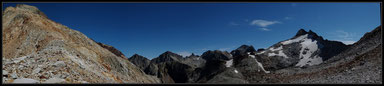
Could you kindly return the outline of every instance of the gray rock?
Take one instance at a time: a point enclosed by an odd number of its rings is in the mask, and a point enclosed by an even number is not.
[[[13,61],[14,63],[18,63],[26,58],[28,56],[25,56],[21,57],[13,59]]]
[[[33,70],[32,74],[35,74],[40,72],[41,68],[37,68]]]
[[[17,75],[14,71],[10,76],[11,76],[11,78],[15,79],[19,77]]]
[[[228,68],[226,69],[222,72],[216,75],[211,79],[206,82],[209,83],[217,83],[224,84],[222,83],[231,84],[244,84],[249,83],[248,81],[243,79],[243,75],[240,73],[234,68]]]
[[[63,61],[57,61],[57,62],[53,64],[53,66],[58,67],[62,67],[66,66],[65,62]]]
[[[39,81],[33,79],[27,78],[20,78],[22,79],[17,79],[12,82],[13,83],[39,83]]]
[[[42,83],[60,83],[65,82],[65,79],[57,78],[58,77],[55,77],[51,78],[47,80],[44,82]]]
[[[2,71],[2,75],[8,75],[9,73],[7,71],[3,70]]]
[[[18,69],[20,69],[24,68],[24,65],[19,65]]]
[[[5,77],[4,76],[2,80],[3,82],[3,83],[7,81],[8,79]]]
[[[81,83],[90,83],[86,81],[85,81],[81,81]]]

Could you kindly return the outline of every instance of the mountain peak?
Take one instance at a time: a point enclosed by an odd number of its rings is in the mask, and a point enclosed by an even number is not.
[[[295,37],[298,36],[299,36],[309,33],[303,29],[301,29],[296,33]]]
[[[129,58],[129,60],[136,59],[143,59],[150,60],[145,57],[138,54],[135,54],[133,55]]]
[[[144,57],[140,55],[135,53],[135,54],[130,57]]]
[[[170,55],[181,56],[177,54],[170,51],[167,51],[162,54],[160,55]]]
[[[309,29],[308,34],[314,35],[318,35],[316,33],[311,30],[310,31]]]
[[[213,51],[209,50],[205,52],[204,52],[202,56],[201,57],[206,60],[211,60],[224,61],[232,59],[232,58],[231,54],[225,51],[215,50]]]
[[[39,15],[43,17],[47,18],[47,16],[37,8],[37,7],[24,4],[17,4],[16,7],[7,7],[4,11],[4,15],[8,15],[8,13],[17,13],[21,14],[28,13],[26,14],[30,13]]]
[[[323,40],[323,38],[322,37],[318,35],[314,32],[311,30],[309,30],[307,34],[308,34],[310,38],[321,40]]]
[[[182,56],[177,54],[170,51],[167,51],[161,54],[161,55],[156,58],[153,59],[154,62],[157,63],[171,61],[180,61],[182,58]]]

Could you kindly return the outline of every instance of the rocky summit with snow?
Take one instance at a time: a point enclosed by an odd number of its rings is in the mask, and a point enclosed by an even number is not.
[[[260,61],[265,64],[266,69],[273,70],[275,70],[290,67],[306,67],[320,64],[324,61],[340,53],[348,48],[349,46],[344,44],[341,42],[328,40],[324,39],[320,36],[319,36],[314,32],[310,30],[308,32],[302,29],[300,29],[294,37],[277,43],[270,47],[262,51],[254,52],[257,54],[254,54],[260,56]]]
[[[299,29],[297,33],[292,35],[293,37],[279,42],[265,49],[261,48],[256,49],[251,45],[242,45],[236,49],[231,51],[209,50],[200,55],[193,54],[189,56],[184,57],[170,51],[166,51],[152,60],[138,54],[135,54],[128,58],[121,52],[112,46],[98,42],[89,38],[80,32],[67,27],[51,20],[42,12],[37,7],[22,4],[15,7],[8,7],[3,11],[2,44],[3,48],[2,55],[2,83],[38,83],[42,84],[47,83],[158,83],[206,83],[247,84],[279,84],[294,83],[305,84],[309,83],[314,84],[324,84],[329,83],[338,84],[369,83],[382,84],[382,42],[381,33],[382,27],[380,26],[365,34],[360,40],[353,44],[347,45],[337,41],[328,40],[311,30],[307,31],[303,29]]]

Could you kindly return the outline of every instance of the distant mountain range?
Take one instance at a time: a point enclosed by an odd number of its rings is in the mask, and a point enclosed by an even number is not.
[[[3,83],[217,83],[240,84],[255,83],[259,84],[272,83],[378,83],[382,83],[381,73],[382,67],[382,49],[381,26],[379,26],[372,31],[366,34],[357,42],[351,45],[346,45],[340,42],[328,40],[310,30],[299,29],[297,33],[293,37],[279,42],[265,49],[260,48],[256,50],[252,45],[241,45],[236,49],[232,51],[209,50],[205,52],[200,56],[195,54],[185,57],[169,51],[167,51],[155,58],[150,60],[140,55],[136,54],[128,58],[114,47],[92,40],[80,32],[72,29],[48,19],[46,15],[35,7],[27,5],[18,5],[15,7],[7,7],[3,12],[3,54],[2,58],[3,64]]]

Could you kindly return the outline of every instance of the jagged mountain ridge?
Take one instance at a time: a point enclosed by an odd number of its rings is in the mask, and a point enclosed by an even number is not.
[[[189,79],[187,83],[249,83],[276,83],[276,81],[280,81],[276,78],[271,78],[271,74],[276,74],[273,72],[279,72],[283,70],[288,70],[293,69],[289,67],[293,67],[295,71],[295,65],[287,65],[279,69],[268,69],[268,67],[262,65],[267,64],[263,58],[262,52],[268,52],[268,50],[274,50],[276,46],[285,46],[281,43],[294,40],[298,40],[297,44],[308,41],[302,39],[307,39],[311,42],[318,41],[318,43],[311,43],[323,47],[319,49],[318,48],[317,52],[324,52],[315,54],[319,56],[323,56],[321,59],[321,63],[326,62],[330,59],[330,60],[334,59],[336,55],[338,55],[344,51],[350,49],[351,45],[346,45],[340,42],[327,40],[318,35],[311,30],[307,32],[301,28],[294,37],[287,40],[282,41],[274,45],[267,49],[260,49],[259,48],[257,52],[251,45],[243,45],[227,54],[224,53],[220,54],[221,51],[209,51],[205,52],[201,57],[193,56],[195,59],[202,58],[206,61],[203,66],[196,67],[193,72],[189,72]],[[299,70],[306,70],[315,68],[319,65],[324,65],[319,63],[320,64],[308,65],[302,68],[305,68]],[[273,59],[269,61],[278,63],[279,62],[287,60],[277,59],[273,57],[267,57]],[[377,34],[377,29],[375,29],[372,33],[376,32]],[[183,63],[183,61],[179,61],[184,64],[189,64],[187,63]],[[298,52],[297,50],[295,51],[289,51],[292,52]],[[370,38],[365,36],[362,38]],[[329,55],[324,57],[324,55],[324,54]],[[183,60],[190,58],[191,57],[185,58]],[[331,49],[329,48],[336,48],[337,49]],[[294,45],[289,47],[295,47]],[[295,43],[294,41],[290,43]],[[312,44],[308,46],[313,46]],[[323,64],[328,64],[327,62]],[[355,44],[360,42],[356,42]]]

